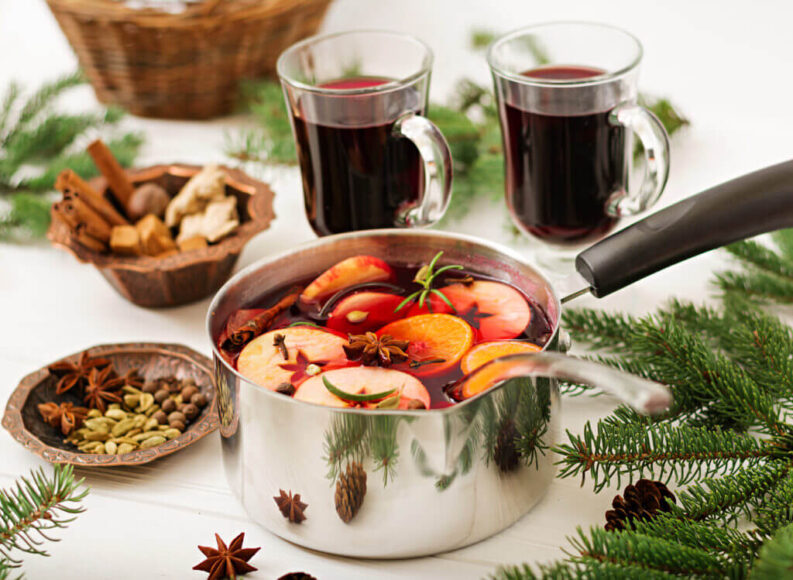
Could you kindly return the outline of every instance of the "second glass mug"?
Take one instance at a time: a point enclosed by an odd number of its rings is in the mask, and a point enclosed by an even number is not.
[[[616,226],[619,218],[637,214],[655,203],[665,187],[669,170],[669,147],[667,134],[659,120],[636,102],[638,70],[643,49],[636,38],[618,28],[593,23],[559,22],[528,27],[500,37],[489,48],[487,57],[493,78],[504,145],[506,198],[513,220],[521,231],[546,244],[538,254],[538,260],[552,269],[565,270],[576,250],[603,237]],[[632,134],[638,136],[644,151],[645,176],[642,185],[633,191],[628,186],[633,154]]]
[[[278,58],[277,69],[290,113],[302,177],[307,216],[314,231],[320,236],[356,230],[379,228],[432,225],[443,215],[450,199],[452,180],[452,161],[447,143],[436,126],[422,116],[426,109],[433,54],[423,42],[403,34],[377,31],[352,31],[309,38],[290,47]]]

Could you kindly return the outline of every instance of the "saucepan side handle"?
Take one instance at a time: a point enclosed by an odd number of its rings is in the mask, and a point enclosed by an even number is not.
[[[470,381],[479,392],[509,379],[521,377],[544,377],[585,384],[601,389],[613,395],[642,414],[654,415],[669,409],[673,399],[669,388],[664,385],[600,364],[556,353],[546,352],[510,355],[496,359],[476,370],[467,377],[463,386]]]
[[[787,161],[726,182],[693,196],[656,213],[603,240],[580,253],[576,259],[576,269],[589,282],[593,295],[602,297],[669,266],[712,249],[759,234],[793,226],[793,161]]]

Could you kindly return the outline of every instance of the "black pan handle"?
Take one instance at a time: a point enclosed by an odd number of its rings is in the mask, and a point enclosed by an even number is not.
[[[721,184],[668,207],[606,238],[580,253],[576,259],[576,269],[588,281],[595,296],[602,297],[667,267],[704,252],[745,238],[793,226],[793,160],[765,168]]]

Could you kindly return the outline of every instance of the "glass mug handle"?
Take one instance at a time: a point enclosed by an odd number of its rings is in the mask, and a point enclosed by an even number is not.
[[[392,130],[393,135],[406,138],[413,142],[419,152],[422,161],[424,177],[424,187],[423,192],[416,205],[397,215],[396,226],[419,227],[432,225],[442,217],[450,201],[452,184],[452,158],[447,142],[438,128],[430,121],[424,117],[413,113],[408,113],[397,119]]]
[[[613,125],[621,125],[634,132],[642,143],[645,163],[645,177],[639,189],[634,193],[626,191],[610,200],[607,210],[609,214],[618,217],[635,215],[649,208],[657,201],[664,189],[668,179],[670,158],[669,138],[660,120],[652,113],[640,105],[629,103],[622,103],[610,111],[609,120]]]

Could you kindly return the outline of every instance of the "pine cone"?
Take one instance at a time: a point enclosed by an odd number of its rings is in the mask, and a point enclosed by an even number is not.
[[[633,520],[646,521],[651,519],[659,512],[671,512],[671,504],[676,503],[676,498],[663,482],[641,479],[634,485],[628,485],[624,491],[624,497],[616,495],[612,503],[613,510],[606,511],[606,521],[605,527],[606,531],[622,530],[633,526]]]
[[[277,579],[280,580],[318,580],[314,577],[304,572],[292,572],[283,575]]]
[[[366,482],[367,476],[360,462],[352,462],[347,465],[345,473],[340,474],[339,478],[336,485],[335,500],[336,510],[339,516],[345,523],[349,523],[355,516],[362,505],[366,491]]]
[[[503,472],[507,472],[517,468],[519,463],[519,454],[515,445],[515,439],[518,434],[513,420],[509,419],[503,425],[499,431],[493,453],[495,462]]]

